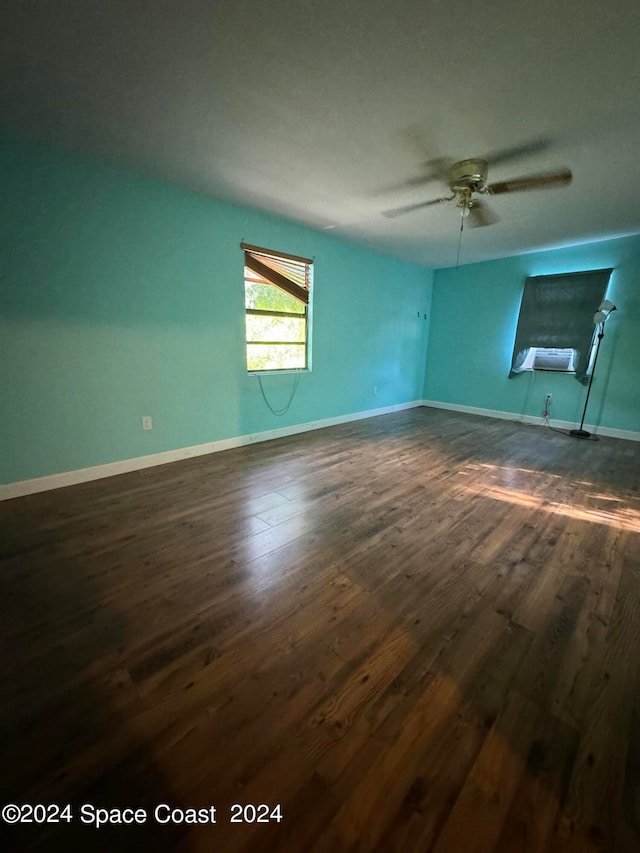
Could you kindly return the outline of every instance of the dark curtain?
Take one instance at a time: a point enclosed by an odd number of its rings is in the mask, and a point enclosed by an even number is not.
[[[593,317],[604,297],[612,269],[543,276],[528,277],[525,281],[509,377],[514,377],[520,373],[530,347],[571,348],[576,351],[575,363],[575,374],[577,379],[585,385],[588,380],[587,372],[594,329]]]

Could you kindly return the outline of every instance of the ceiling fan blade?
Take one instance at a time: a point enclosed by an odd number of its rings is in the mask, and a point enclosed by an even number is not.
[[[449,158],[436,158],[422,163],[425,168],[425,172],[421,175],[409,178],[397,184],[392,185],[376,191],[373,195],[378,196],[424,186],[432,182],[440,180],[448,187],[448,171],[452,162]]]
[[[410,178],[395,184],[387,186],[374,192],[373,196],[377,197],[385,195],[401,192],[408,189],[413,189],[417,187],[422,187],[430,183],[439,179],[438,174],[432,173]]]
[[[472,227],[484,227],[494,224],[500,220],[487,204],[476,199],[473,199],[473,206],[469,208],[469,213],[470,223]]]
[[[383,211],[383,215],[389,218],[393,218],[423,208],[443,202],[454,200],[455,195],[423,202],[415,203]]]
[[[488,154],[485,158],[491,166],[505,162],[539,152],[548,148],[550,144],[550,140],[546,139],[538,139],[524,144],[499,151],[492,154]]]
[[[537,189],[558,187],[568,185],[572,179],[572,173],[567,167],[558,171],[533,175],[525,176],[492,184],[487,187],[487,191],[493,195]]]
[[[432,170],[430,180],[439,179],[447,186],[449,185],[449,173],[454,161],[448,157],[437,157],[431,159],[424,164]]]

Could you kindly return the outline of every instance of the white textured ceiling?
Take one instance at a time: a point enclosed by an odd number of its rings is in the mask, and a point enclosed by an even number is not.
[[[464,231],[461,263],[640,231],[640,3],[636,0],[495,0],[487,4],[465,0],[152,0],[3,0],[0,27],[0,120],[12,130],[210,194],[261,208],[320,229],[333,224],[336,234],[435,268],[455,263],[459,221],[455,207],[442,205],[390,220],[380,214],[383,209],[444,194],[438,182],[400,191],[389,188],[421,173],[425,161],[436,156],[485,156],[535,140],[549,141],[542,151],[495,165],[490,181],[568,165],[575,175],[571,187],[496,197],[490,201],[501,222],[491,227]]]

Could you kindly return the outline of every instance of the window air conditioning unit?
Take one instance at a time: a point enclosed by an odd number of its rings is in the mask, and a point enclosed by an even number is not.
[[[547,348],[537,347],[533,366],[535,370],[573,371],[574,350],[571,348]]]

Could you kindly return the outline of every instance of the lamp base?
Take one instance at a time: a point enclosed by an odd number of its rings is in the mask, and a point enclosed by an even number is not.
[[[580,429],[573,429],[568,433],[572,436],[579,438],[585,439],[589,439],[593,438],[592,434],[586,430]]]

